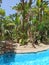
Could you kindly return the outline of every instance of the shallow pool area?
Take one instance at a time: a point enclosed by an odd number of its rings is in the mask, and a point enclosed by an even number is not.
[[[35,53],[30,53],[20,54],[10,53],[6,53],[2,55],[0,55],[0,65],[49,65],[49,50],[44,51]]]

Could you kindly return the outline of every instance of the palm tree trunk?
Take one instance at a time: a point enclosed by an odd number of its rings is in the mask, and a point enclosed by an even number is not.
[[[24,23],[25,15],[24,11],[25,9],[24,4],[24,0],[20,0],[22,4],[22,8],[23,12],[22,10],[23,22],[23,26],[22,27],[24,32]]]
[[[39,11],[40,9],[39,14],[39,21],[42,22],[42,3],[40,7],[38,8],[40,8]],[[44,0],[41,0],[41,4],[43,1]]]
[[[31,9],[32,0],[29,0],[29,6]]]

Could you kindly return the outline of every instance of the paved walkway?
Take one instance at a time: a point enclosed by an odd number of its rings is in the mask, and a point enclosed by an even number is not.
[[[39,47],[37,44],[35,49],[32,45],[20,46],[18,46],[15,48],[15,52],[18,53],[24,53],[33,52],[37,52],[49,49],[49,45],[40,44]]]

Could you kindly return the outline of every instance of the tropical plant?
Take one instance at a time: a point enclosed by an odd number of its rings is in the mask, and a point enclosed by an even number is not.
[[[0,40],[3,40],[4,34],[4,25],[5,17],[4,19],[5,15],[5,11],[1,8],[0,9],[0,32],[1,36],[0,34]]]

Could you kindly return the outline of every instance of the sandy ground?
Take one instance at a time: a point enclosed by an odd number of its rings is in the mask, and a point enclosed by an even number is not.
[[[49,45],[46,45],[41,43],[38,47],[38,45],[35,45],[36,48],[34,48],[31,44],[23,46],[16,45],[18,46],[16,47],[15,45],[15,52],[18,53],[24,53],[33,52],[37,52],[49,49]]]

